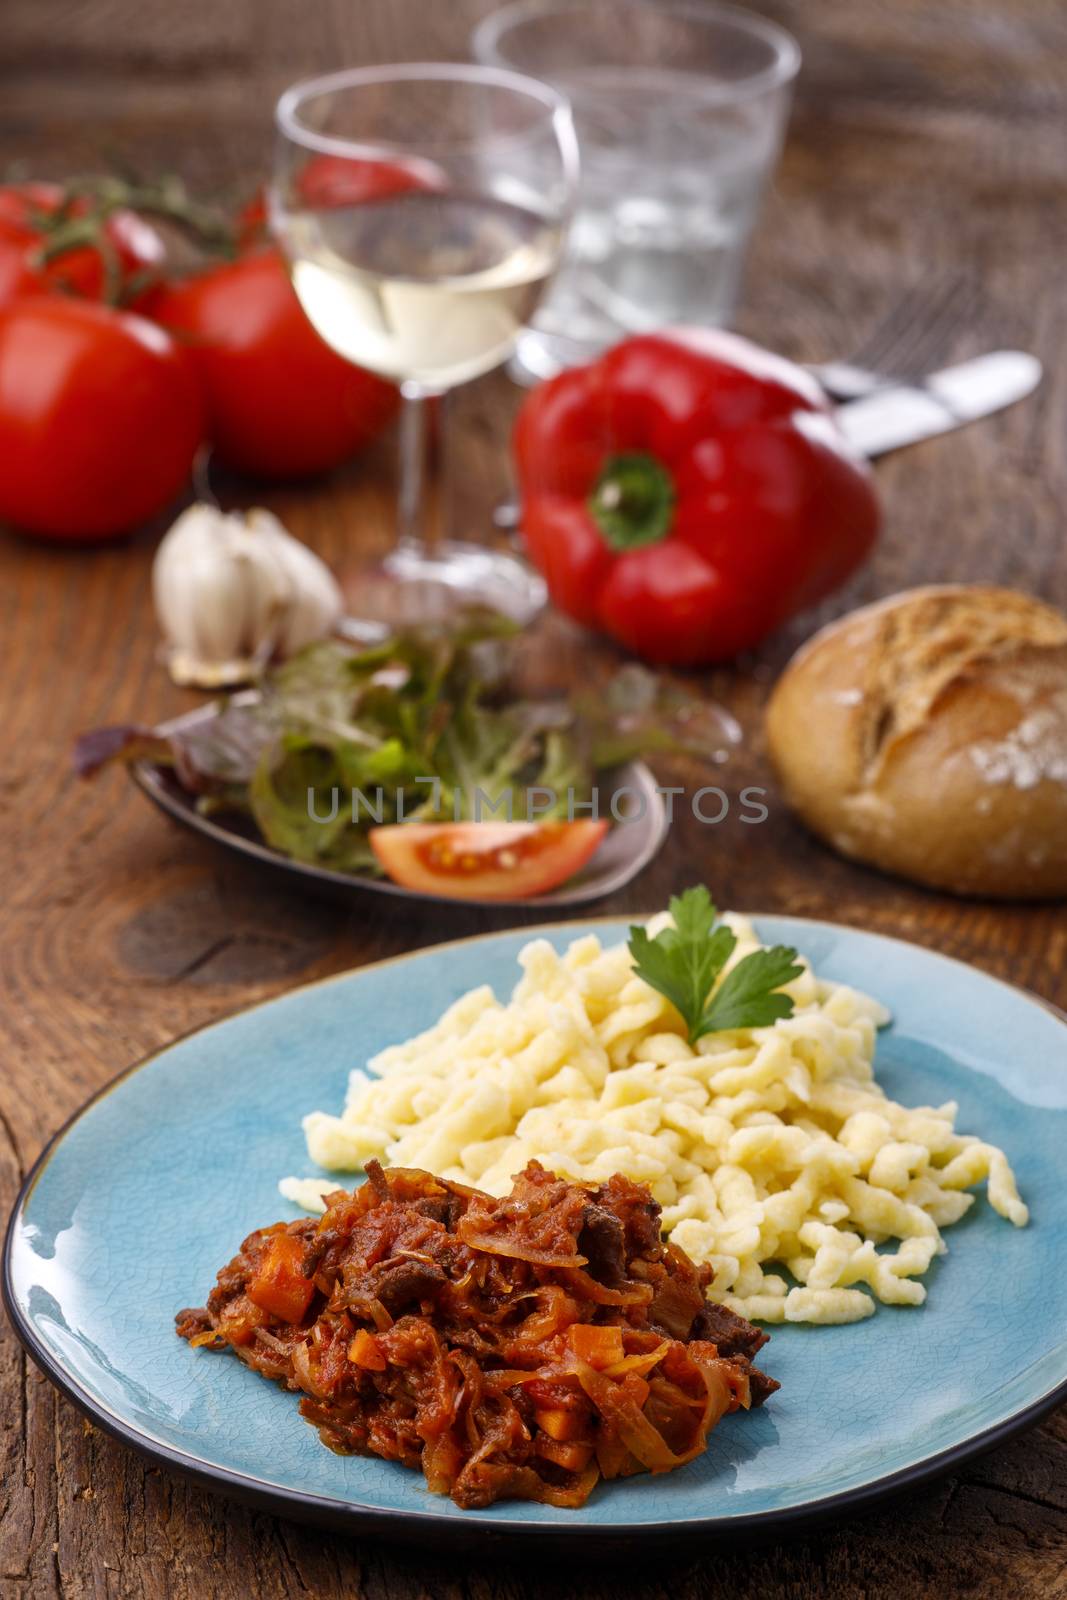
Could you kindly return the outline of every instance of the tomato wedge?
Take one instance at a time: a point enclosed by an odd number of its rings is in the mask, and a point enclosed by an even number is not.
[[[407,823],[371,828],[368,839],[379,863],[391,881],[416,892],[456,898],[503,899],[534,897],[567,881],[591,858],[607,831],[607,819],[565,822],[525,822]]]

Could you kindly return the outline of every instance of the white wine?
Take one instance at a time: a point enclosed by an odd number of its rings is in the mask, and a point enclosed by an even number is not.
[[[414,381],[428,390],[444,390],[494,368],[507,358],[522,327],[527,322],[560,256],[561,229],[536,212],[489,197],[427,191],[411,191],[350,206],[290,212],[281,220],[281,233],[297,295],[312,324],[331,347],[349,360],[389,378]]]

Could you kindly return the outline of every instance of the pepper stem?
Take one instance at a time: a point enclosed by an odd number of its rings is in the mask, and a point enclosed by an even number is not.
[[[588,500],[588,508],[602,535],[611,547],[620,552],[660,542],[669,532],[673,521],[676,493],[673,478],[660,461],[645,452],[631,452],[608,457]]]

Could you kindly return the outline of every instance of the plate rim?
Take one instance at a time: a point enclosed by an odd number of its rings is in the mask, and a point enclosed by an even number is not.
[[[293,994],[314,990],[350,977],[464,946],[517,935],[532,939],[550,932],[573,933],[627,921],[626,914],[503,928],[425,946],[314,979],[202,1023],[124,1067],[83,1101],[49,1138],[20,1185],[5,1230],[0,1271],[0,1297],[15,1334],[34,1363],[72,1403],[111,1436],[140,1454],[205,1486],[278,1515],[298,1517],[349,1532],[404,1533],[422,1543],[484,1545],[507,1539],[535,1540],[543,1546],[572,1549],[576,1543],[616,1547],[620,1544],[649,1544],[664,1539],[721,1541],[749,1532],[815,1524],[917,1486],[980,1455],[1033,1426],[1067,1400],[1067,1376],[1012,1414],[940,1451],[851,1488],[783,1507],[715,1516],[590,1524],[579,1521],[539,1524],[508,1517],[459,1519],[431,1508],[401,1509],[304,1491],[217,1464],[173,1446],[136,1427],[83,1387],[46,1345],[24,1313],[12,1282],[15,1240],[34,1189],[71,1129],[104,1098],[179,1044]],[[898,936],[786,912],[748,911],[742,913],[757,924],[763,919],[784,920],[889,942],[959,968],[1007,990],[1067,1028],[1067,1013],[1034,992],[954,956]]]

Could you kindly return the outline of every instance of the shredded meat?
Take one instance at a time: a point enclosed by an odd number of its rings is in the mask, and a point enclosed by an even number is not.
[[[672,1470],[703,1452],[710,1429],[728,1411],[760,1404],[779,1385],[752,1364],[767,1335],[706,1298],[710,1269],[696,1267],[682,1251],[662,1242],[658,1209],[646,1188],[618,1175],[599,1187],[566,1183],[532,1162],[503,1201],[414,1170],[368,1167],[368,1182],[354,1193],[335,1192],[323,1218],[258,1229],[219,1275],[206,1307],[179,1312],[176,1331],[193,1345],[232,1350],[254,1370],[302,1393],[301,1411],[336,1452],[372,1454],[423,1470],[431,1491],[449,1493],[462,1508],[483,1507],[500,1498],[530,1499],[566,1507],[582,1505],[599,1478]]]

